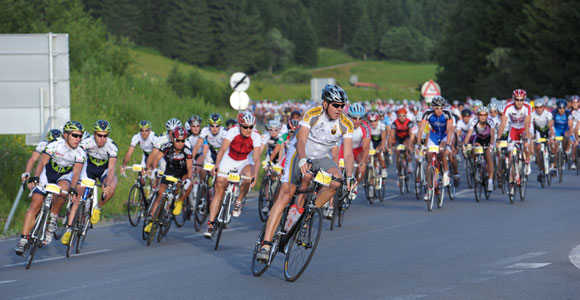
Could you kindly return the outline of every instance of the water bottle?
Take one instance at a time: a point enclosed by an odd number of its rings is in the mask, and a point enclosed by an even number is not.
[[[296,205],[292,205],[289,211],[286,222],[284,228],[284,229],[287,233],[294,225],[297,221],[301,215],[304,209],[302,208],[298,209]]]

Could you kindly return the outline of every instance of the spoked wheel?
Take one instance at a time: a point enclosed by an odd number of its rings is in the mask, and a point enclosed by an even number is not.
[[[473,186],[475,198],[476,202],[480,202],[482,193],[483,185],[481,181],[481,168],[480,164],[477,162],[475,163],[474,174],[474,181]]]
[[[80,223],[81,225],[81,230],[79,231],[79,235],[78,240],[76,246],[76,253],[78,254],[84,244],[88,230],[91,224],[90,222],[91,214],[90,209],[88,213],[84,213]]]
[[[214,225],[214,229],[213,234],[215,242],[215,245],[214,250],[217,250],[219,246],[220,238],[221,240],[221,235],[225,225],[223,222],[216,222]]]
[[[159,223],[159,232],[157,240],[159,244],[163,238],[167,235],[171,226],[172,222],[174,218],[171,209],[167,212],[164,208],[161,212]],[[169,199],[165,199],[166,202]],[[164,203],[164,201],[161,202]]]
[[[449,197],[450,200],[454,200],[455,198],[456,193],[456,189],[455,182],[451,183],[445,188]],[[450,161],[449,163],[448,170],[452,170],[452,165]]]
[[[162,208],[165,202],[161,201],[160,202],[156,208],[154,213],[153,216],[157,216],[157,218],[149,217],[145,218],[149,222],[144,222],[144,228],[145,230],[146,224],[151,222],[152,226],[149,233],[145,233],[143,229],[144,235],[145,236],[146,234],[147,245],[148,247],[152,243],[155,238],[155,235],[159,229],[159,222],[158,218],[163,215],[161,214],[163,210]],[[151,201],[152,204],[155,201]]]
[[[527,185],[528,177],[526,174],[526,164],[522,162],[522,166],[520,172],[520,181],[519,190],[520,200],[523,201],[525,200],[526,193],[527,189]]]
[[[129,197],[127,203],[127,207],[128,217],[131,225],[134,227],[138,225],[141,217],[142,212],[144,209],[142,205],[142,198],[141,191],[137,184],[134,184],[131,188],[129,193]]]
[[[559,151],[557,166],[558,168],[558,179],[559,183],[561,183],[563,178],[563,151]]]
[[[69,242],[66,248],[66,256],[67,258],[71,256],[71,254],[75,248],[75,244],[77,241],[80,224],[79,224],[82,213],[83,209],[84,211],[84,206],[81,202],[78,207],[73,220],[71,228],[71,234]]]
[[[378,198],[380,202],[383,202],[385,197],[386,191],[386,178],[378,177],[377,177],[376,181],[380,182],[380,188],[377,193]]]
[[[271,192],[270,183],[271,182],[268,177],[264,177],[262,181],[262,185],[261,185],[259,193],[258,206],[258,213],[261,221],[264,222],[267,220],[270,206],[269,207],[269,202],[271,197],[270,192]]]
[[[264,225],[257,238],[253,253],[252,262],[252,274],[257,277],[261,276],[269,267],[274,259],[277,252],[277,243],[278,245],[277,239],[274,239],[273,244],[270,251],[270,256],[267,263],[262,262],[257,260],[257,254],[261,247],[265,231],[266,225]]]
[[[344,216],[346,211],[346,207],[345,206],[344,201],[348,201],[347,199],[343,199],[343,200],[339,202],[338,215],[338,227],[342,227],[343,222],[344,220]]]
[[[373,172],[372,168],[367,168],[367,172],[365,178],[365,193],[366,197],[370,204],[374,204],[374,187],[375,189],[374,181],[374,177],[372,173]]]
[[[541,162],[543,166],[543,168],[540,168],[539,166],[539,179],[538,177],[541,187],[544,188],[545,186],[545,169],[543,152],[541,151],[539,151],[538,156],[536,159],[536,161]]]
[[[414,179],[415,185],[415,193],[417,200],[421,200],[423,191],[423,187],[421,169],[421,164],[419,163],[418,162],[415,166],[415,172],[414,170],[415,177],[415,181]]]
[[[473,188],[474,184],[473,171],[473,166],[471,160],[468,158],[465,159],[466,163],[466,173],[467,177],[466,178],[468,186],[469,189]]]
[[[306,269],[316,250],[319,241],[322,228],[322,222],[323,220],[321,210],[318,208],[314,208],[309,214],[304,216],[289,241],[284,267],[284,275],[286,280],[290,282],[297,280]]]
[[[487,172],[484,171],[482,175],[482,186],[486,200],[489,200],[491,193],[488,188],[489,183],[488,181],[489,177],[487,173]]]
[[[182,210],[180,214],[172,218],[178,228],[182,227],[185,223],[187,217],[186,210],[187,203],[189,202],[188,199],[184,199],[184,203],[182,205]]]
[[[342,196],[342,187],[337,190],[332,200],[334,209],[333,210],[330,222],[330,230],[333,230],[335,222],[339,221],[338,220],[338,215],[340,208],[340,199]]]
[[[508,195],[510,203],[511,204],[515,203],[514,202],[516,184],[515,180],[516,176],[516,172],[517,168],[516,167],[515,158],[512,158],[510,165],[511,165],[510,171],[511,179],[509,179],[509,184]]]
[[[437,182],[438,186],[437,184],[437,207],[440,208],[443,206],[444,196],[445,196],[445,192],[443,184],[442,179],[439,179]]]
[[[430,166],[427,172],[427,180],[431,180],[431,185],[430,187],[426,189],[426,193],[430,193],[428,195],[427,205],[428,211],[432,211],[435,199],[435,195],[437,183],[437,175],[434,167]]]
[[[194,227],[197,233],[202,229],[202,225],[205,221],[207,217],[208,197],[207,186],[204,182],[199,186],[197,195],[194,201],[193,211],[194,219]]]
[[[27,261],[25,267],[27,269],[29,269],[34,258],[35,254],[41,243],[41,242],[39,239],[35,238],[31,238],[28,243],[29,253],[28,251]]]

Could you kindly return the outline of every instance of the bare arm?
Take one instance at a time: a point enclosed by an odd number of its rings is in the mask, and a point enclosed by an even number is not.
[[[126,167],[135,148],[136,147],[130,146],[129,146],[128,150],[125,156],[124,157],[122,164],[122,168]]]
[[[35,162],[39,159],[41,155],[39,152],[33,151],[26,165],[25,173],[30,173],[31,172]],[[26,178],[22,178],[23,182],[25,179]]]
[[[353,151],[352,138],[344,138],[343,143],[344,159],[346,172],[346,176],[348,177],[352,177],[354,161]]]
[[[80,177],[80,173],[82,172],[83,164],[81,163],[75,163],[75,165],[73,167],[73,174],[72,181],[70,187],[71,189],[75,190]]]

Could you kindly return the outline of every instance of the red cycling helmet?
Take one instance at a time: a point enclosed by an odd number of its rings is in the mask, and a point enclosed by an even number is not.
[[[374,121],[378,120],[379,117],[377,112],[372,112],[368,114],[367,117],[369,121]]]
[[[515,89],[512,94],[512,98],[515,99],[517,97],[526,98],[527,96],[527,94],[525,90],[521,89]]]
[[[573,95],[570,100],[570,102],[580,102],[580,97],[577,95]]]
[[[407,115],[407,110],[404,108],[402,108],[397,111],[397,115]]]
[[[187,134],[186,130],[182,127],[181,126],[176,126],[172,132],[172,138],[175,139],[185,139],[187,138]]]
[[[237,117],[238,124],[242,126],[251,126],[255,125],[256,121],[256,118],[253,116],[251,112],[247,111],[243,111],[239,113]]]
[[[288,121],[288,127],[289,131],[294,131],[298,129],[299,125],[299,121],[294,119],[292,119]]]

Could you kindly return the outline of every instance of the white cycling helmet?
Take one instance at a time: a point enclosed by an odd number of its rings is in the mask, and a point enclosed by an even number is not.
[[[171,131],[172,130],[178,126],[182,126],[182,125],[181,121],[176,118],[172,118],[168,120],[165,125],[166,129]]]

